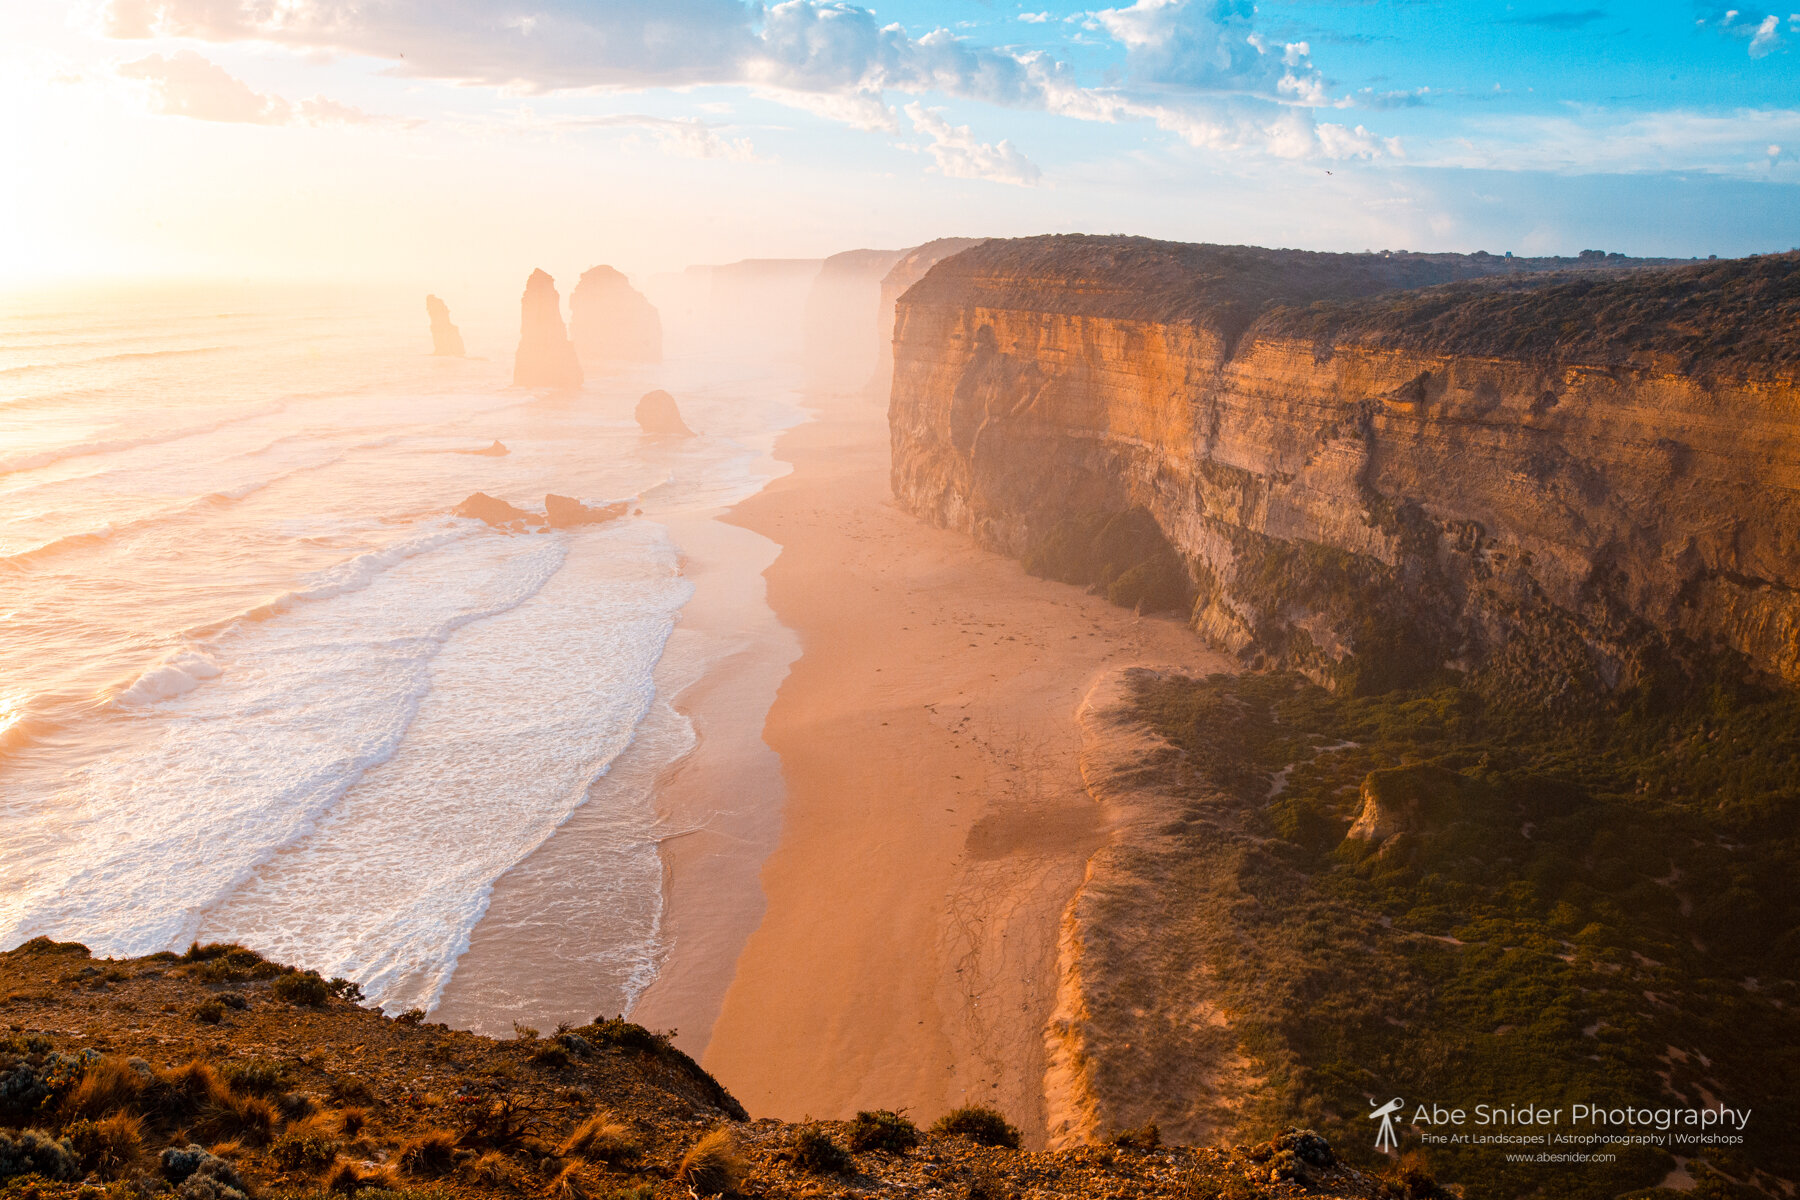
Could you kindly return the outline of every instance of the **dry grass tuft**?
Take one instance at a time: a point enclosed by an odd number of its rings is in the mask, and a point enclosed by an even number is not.
[[[456,1136],[446,1130],[434,1129],[405,1143],[399,1153],[398,1160],[403,1170],[410,1174],[433,1178],[441,1177],[450,1173],[455,1168],[457,1144]]]
[[[517,1164],[506,1154],[490,1151],[473,1160],[467,1168],[469,1175],[476,1184],[490,1188],[518,1189],[524,1176]]]
[[[109,1054],[90,1065],[65,1100],[65,1110],[70,1117],[97,1120],[140,1103],[150,1086],[150,1076],[130,1066],[128,1060]]]
[[[589,1182],[578,1165],[572,1163],[567,1165],[559,1172],[546,1189],[545,1194],[553,1200],[591,1200],[593,1192]]]
[[[367,1109],[362,1107],[346,1107],[338,1113],[339,1130],[344,1136],[353,1138],[359,1135],[367,1125],[369,1116]]]
[[[144,1156],[142,1120],[134,1114],[115,1112],[98,1120],[80,1120],[68,1126],[64,1134],[72,1144],[84,1170],[97,1173],[104,1179],[120,1179],[139,1165]]]
[[[392,1190],[397,1187],[397,1179],[389,1168],[368,1166],[340,1159],[337,1164],[325,1178],[324,1185],[328,1192],[347,1195],[352,1195],[361,1190],[372,1188]]]
[[[745,1166],[729,1129],[719,1128],[710,1133],[688,1151],[681,1161],[675,1178],[687,1185],[698,1195],[707,1196],[732,1194],[745,1176]]]
[[[634,1161],[642,1155],[642,1147],[626,1126],[614,1119],[611,1113],[601,1110],[575,1128],[557,1152],[564,1157],[578,1156],[589,1160],[621,1165]]]

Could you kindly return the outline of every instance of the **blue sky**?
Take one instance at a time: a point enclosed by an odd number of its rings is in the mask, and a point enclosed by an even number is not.
[[[423,0],[18,0],[0,14],[0,101],[9,113],[5,161],[19,179],[0,209],[15,231],[0,260],[16,274],[92,271],[412,274],[457,245],[473,270],[511,271],[524,257],[603,255],[637,272],[723,258],[909,244],[931,236],[1080,230],[1341,249],[1408,248],[1570,253],[1589,246],[1653,255],[1738,254],[1800,245],[1800,0],[1774,8],[1690,4],[1150,0],[1090,6],[898,0],[866,7],[834,0]]]

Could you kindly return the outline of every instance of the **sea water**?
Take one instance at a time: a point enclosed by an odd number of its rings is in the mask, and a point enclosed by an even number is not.
[[[772,478],[771,439],[798,419],[792,378],[778,368],[695,360],[594,379],[577,395],[545,395],[510,387],[510,332],[463,327],[474,359],[431,358],[420,297],[298,290],[191,288],[0,302],[0,948],[45,934],[115,956],[184,949],[193,939],[238,941],[278,959],[354,980],[389,1011],[432,1006],[441,995],[499,877],[531,856],[584,803],[584,862],[594,877],[580,913],[557,912],[612,991],[595,1002],[626,1010],[656,970],[662,878],[654,802],[648,786],[605,786],[609,766],[637,741],[636,758],[670,762],[692,747],[691,732],[656,692],[657,665],[691,590],[667,521],[733,504]],[[561,531],[509,533],[448,514],[477,489],[540,512],[546,492],[631,505],[625,519]],[[699,437],[675,441],[644,436],[631,410],[649,386],[670,387]],[[508,455],[474,454],[498,439]]]

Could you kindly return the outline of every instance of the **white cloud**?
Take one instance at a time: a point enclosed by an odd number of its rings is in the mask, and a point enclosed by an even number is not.
[[[316,125],[392,125],[412,127],[422,123],[374,115],[357,108],[318,95],[295,104],[279,96],[262,94],[195,51],[182,49],[169,56],[155,55],[120,65],[117,72],[123,78],[147,84],[149,104],[154,112],[219,122],[267,125],[305,124]]]
[[[1050,17],[1048,12],[1039,12],[1035,13],[1022,13],[1018,15],[1017,19],[1022,22],[1034,24],[1042,24],[1049,21]]]
[[[1771,14],[1764,19],[1758,27],[1749,44],[1749,55],[1754,58],[1761,58],[1772,52],[1780,44],[1780,21],[1778,17]]]
[[[1411,160],[1422,165],[1508,170],[1537,170],[1573,174],[1690,171],[1737,177],[1759,177],[1769,170],[1766,146],[1800,142],[1800,109],[1744,109],[1722,114],[1677,110],[1632,114],[1596,108],[1576,110],[1565,116],[1491,118],[1475,122],[1469,136],[1447,143],[1415,145]]]
[[[1041,170],[1006,140],[993,144],[979,143],[968,126],[952,126],[938,109],[929,109],[915,102],[907,105],[905,111],[917,131],[932,139],[927,148],[938,172],[949,177],[979,179],[1022,186],[1033,186],[1041,182]]]
[[[718,85],[748,86],[757,94],[860,129],[896,132],[900,122],[886,94],[948,96],[1097,122],[1148,121],[1196,146],[1280,157],[1330,155],[1346,144],[1343,136],[1319,134],[1309,110],[1332,102],[1306,42],[1272,43],[1255,30],[1252,0],[1141,0],[1081,16],[1126,49],[1126,81],[1104,87],[1081,85],[1070,66],[1043,51],[975,46],[943,28],[915,37],[896,24],[882,25],[869,9],[839,0],[785,0],[767,5],[725,0],[536,0],[527,18],[490,0],[183,0],[109,0],[108,25],[116,37],[163,35],[214,41],[260,40],[314,53],[352,53],[389,59],[402,74],[496,86],[506,91]],[[969,161],[1021,179],[1037,169],[1020,154],[992,161],[965,148],[944,149],[959,170]]]
[[[287,123],[293,117],[292,105],[279,97],[263,95],[196,52],[184,49],[170,56],[154,55],[119,66],[118,73],[123,77],[147,83],[152,110],[162,113],[212,121],[274,125]]]

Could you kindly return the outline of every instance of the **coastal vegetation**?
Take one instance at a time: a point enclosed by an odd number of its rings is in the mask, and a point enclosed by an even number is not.
[[[95,960],[82,945],[37,939],[0,956],[0,1193],[7,1200],[490,1200],[669,1200],[716,1195],[811,1198],[849,1194],[992,1198],[1126,1196],[1165,1200],[1286,1195],[1302,1183],[1316,1196],[1361,1200],[1436,1193],[1432,1186],[1358,1172],[1337,1161],[1318,1135],[1297,1131],[1245,1148],[1168,1148],[1150,1136],[1060,1154],[1020,1151],[1020,1132],[997,1110],[974,1105],[948,1114],[927,1133],[898,1110],[868,1110],[851,1121],[752,1121],[716,1081],[661,1034],[616,1017],[542,1033],[522,1025],[504,1041],[364,1008],[343,988],[278,985],[308,976],[236,945],[127,960]],[[196,1018],[202,996],[219,1001],[218,1022]]]
[[[1396,1096],[1464,1105],[1726,1105],[1755,1112],[1742,1146],[1721,1141],[1682,1154],[1713,1194],[1744,1194],[1800,1170],[1800,1156],[1784,1133],[1800,1116],[1789,1081],[1800,1071],[1800,900],[1788,885],[1800,855],[1800,698],[1723,670],[1687,689],[1647,684],[1572,713],[1458,676],[1372,695],[1326,690],[1291,672],[1140,681],[1139,714],[1179,748],[1191,816],[1171,829],[1169,912],[1211,912],[1166,931],[1204,959],[1240,1044],[1264,1082],[1246,1108],[1240,1137],[1296,1121],[1319,1127],[1354,1160],[1370,1164],[1365,1104]],[[1415,1152],[1438,1177],[1468,1184],[1471,1196],[1612,1194],[1659,1185],[1677,1166],[1667,1149],[1618,1147],[1616,1162],[1558,1174],[1507,1161],[1487,1147],[1424,1145]]]

